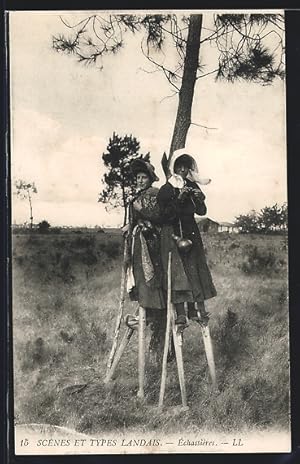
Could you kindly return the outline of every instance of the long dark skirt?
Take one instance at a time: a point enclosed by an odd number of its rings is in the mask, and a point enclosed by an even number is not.
[[[175,243],[172,237],[173,232],[178,235],[179,231],[171,225],[164,225],[161,232],[161,246],[162,264],[164,273],[163,286],[165,293],[167,290],[167,281],[168,259],[169,251],[171,251],[172,257],[171,277],[172,299],[172,303],[193,302],[204,303],[202,302],[217,295],[212,279],[211,274],[207,265],[205,254],[201,237],[197,226],[193,218],[190,218],[189,222],[182,223],[183,234],[184,238],[190,239],[193,243],[191,250],[185,254],[179,252]]]

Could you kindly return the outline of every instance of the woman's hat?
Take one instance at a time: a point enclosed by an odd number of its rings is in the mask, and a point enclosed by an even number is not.
[[[155,169],[153,165],[147,161],[146,161],[142,159],[137,159],[132,161],[130,167],[133,174],[136,175],[140,172],[144,172],[145,173],[150,177],[152,183],[153,182],[160,180],[159,179],[155,173]]]

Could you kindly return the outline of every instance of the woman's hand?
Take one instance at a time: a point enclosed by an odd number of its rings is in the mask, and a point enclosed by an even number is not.
[[[129,223],[127,224],[124,226],[123,226],[121,230],[122,230],[123,237],[124,236],[126,236],[128,234],[130,225]]]
[[[142,204],[140,200],[135,200],[133,203],[133,208],[137,211],[141,211],[142,207],[143,208]]]
[[[183,187],[180,191],[179,196],[178,194],[178,199],[179,201],[183,201],[187,198],[190,193],[190,191],[189,187],[185,187],[187,186]]]
[[[195,189],[194,188],[193,193],[194,198],[200,201],[204,201],[205,200],[205,196],[203,192],[201,190]]]

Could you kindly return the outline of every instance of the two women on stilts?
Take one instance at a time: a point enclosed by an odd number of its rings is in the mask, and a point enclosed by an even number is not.
[[[207,263],[201,236],[195,220],[195,214],[206,215],[205,196],[199,186],[208,182],[199,177],[196,163],[194,157],[182,150],[177,150],[172,156],[169,167],[169,177],[167,182],[159,189],[152,187],[153,182],[158,180],[153,167],[150,163],[141,159],[132,162],[131,167],[136,179],[138,195],[130,206],[130,263],[128,269],[128,289],[131,299],[137,300],[146,310],[147,320],[152,323],[152,343],[158,345],[158,341],[162,338],[166,319],[168,268],[168,256],[171,251],[172,257],[171,278],[172,302],[175,306],[177,316],[175,321],[180,331],[188,326],[188,320],[194,320],[202,323],[208,320],[208,314],[205,309],[204,301],[217,295]]]

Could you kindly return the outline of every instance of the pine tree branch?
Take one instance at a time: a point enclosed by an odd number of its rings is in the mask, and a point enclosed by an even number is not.
[[[164,74],[170,84],[179,92],[179,88],[175,85],[170,76],[172,75],[179,79],[181,79],[181,76],[178,75],[174,72],[165,67],[161,64],[157,62],[150,56],[149,51],[149,49],[147,53],[145,52],[143,47],[143,43],[141,41],[141,50],[144,56],[153,64],[163,71]]]
[[[161,25],[161,29],[165,32],[173,37],[173,39],[178,40],[178,41],[186,43],[187,42],[186,39],[185,39],[181,36],[179,36],[175,33],[162,26]]]
[[[82,29],[86,29],[85,28],[93,16],[90,16],[73,25],[68,24],[63,18],[62,16],[59,16],[60,19],[65,26],[71,29],[74,29],[83,23],[85,23]]]
[[[230,20],[229,21],[230,24],[236,32],[240,34],[243,38],[248,39],[255,41],[261,41],[261,38],[259,37],[249,36],[245,34],[233,24],[232,24]]]
[[[160,100],[160,102],[161,104],[164,100],[172,98],[176,95],[178,95],[179,92],[178,91],[174,91],[172,95],[168,95],[164,97]]]
[[[277,27],[279,28],[277,29],[280,29],[283,33],[285,30],[285,29],[279,26],[276,22],[277,21],[274,21],[270,18],[269,17],[269,21]]]
[[[102,38],[102,37],[99,36],[96,30],[95,24],[96,18],[95,16],[93,19],[92,26],[93,24],[93,30],[95,35],[98,39],[99,40],[103,43],[104,48],[106,49],[106,46],[108,41],[105,42]]]
[[[196,77],[196,81],[197,80],[199,79],[215,73],[218,72],[219,68],[216,68],[215,70],[208,72],[204,74],[202,74]]]
[[[218,128],[214,127],[210,127],[203,125],[197,123],[191,122],[191,125],[193,125],[203,128],[207,130],[218,130]]]
[[[216,30],[210,35],[206,37],[201,40],[200,41],[200,45],[208,41],[210,41],[210,42],[218,38],[219,34],[219,33],[223,28],[224,27],[220,27],[220,28]],[[230,32],[225,32],[223,31],[222,35],[226,33],[226,34]]]
[[[147,70],[141,67],[138,68],[138,69],[148,74],[153,74],[161,71],[160,70],[160,69]]]

